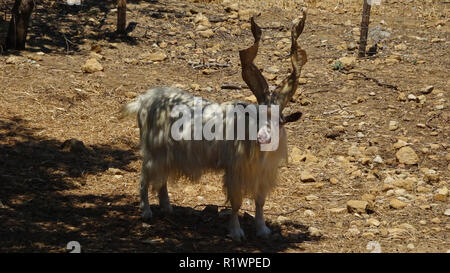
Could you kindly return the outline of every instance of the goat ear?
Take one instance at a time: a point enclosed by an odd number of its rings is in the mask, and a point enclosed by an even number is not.
[[[284,124],[291,122],[294,122],[300,119],[302,115],[302,113],[300,112],[297,112],[293,113],[287,116],[282,117],[281,123]]]
[[[298,46],[297,40],[299,36],[303,31],[305,23],[306,17],[306,13],[305,9],[302,9],[303,17],[299,20],[294,20],[293,25],[291,31],[291,52],[290,52],[293,71],[276,89],[272,95],[271,102],[280,106],[280,112],[285,107],[297,90],[298,82],[303,65],[307,62],[307,56],[305,51]]]
[[[253,62],[258,52],[259,44],[261,37],[262,32],[260,27],[256,24],[253,17],[251,19],[251,30],[255,41],[253,45],[247,49],[239,51],[240,58],[241,62],[242,72],[242,78],[246,83],[257,99],[259,104],[268,104],[270,97],[269,87],[264,77],[261,73],[259,69],[255,66]]]

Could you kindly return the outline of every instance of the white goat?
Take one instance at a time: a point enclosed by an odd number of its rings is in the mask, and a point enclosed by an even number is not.
[[[140,190],[142,217],[146,220],[153,216],[148,201],[148,186],[152,184],[152,190],[158,193],[161,210],[168,212],[172,211],[167,190],[167,180],[185,176],[197,181],[205,171],[224,171],[224,188],[232,207],[232,211],[229,228],[231,237],[238,242],[244,239],[244,233],[239,224],[238,215],[243,197],[252,197],[255,201],[256,213],[255,217],[257,236],[267,238],[270,234],[270,230],[265,224],[263,208],[267,194],[275,187],[279,164],[287,158],[287,136],[283,125],[287,122],[297,121],[301,116],[299,112],[286,116],[268,111],[271,122],[265,122],[259,125],[256,138],[250,138],[249,126],[263,119],[259,114],[253,115],[250,110],[245,118],[245,139],[204,140],[173,139],[173,128],[179,120],[172,114],[179,105],[184,105],[190,113],[194,113],[194,119],[189,122],[187,132],[194,134],[196,103],[201,103],[204,111],[208,108],[215,110],[202,116],[200,125],[205,126],[212,121],[217,125],[217,120],[225,127],[230,128],[230,119],[225,118],[228,107],[249,106],[248,103],[236,101],[214,104],[209,101],[197,98],[176,88],[162,87],[151,89],[135,101],[124,106],[122,110],[123,116],[137,115],[143,161],[141,173]],[[256,42],[249,48],[239,52],[242,66],[242,77],[257,98],[258,104],[254,104],[254,109],[259,109],[263,106],[279,106],[279,114],[295,93],[302,66],[306,63],[306,52],[298,47],[297,38],[302,33],[307,13],[302,10],[301,20],[295,20],[291,31],[292,39],[291,51],[292,73],[271,94],[267,83],[260,71],[252,62],[256,56],[261,36],[261,30],[251,17],[251,29]],[[262,151],[261,146],[271,141],[275,129],[279,137],[278,145],[274,151]],[[271,115],[276,115],[275,125]],[[232,122],[238,121],[233,115]]]

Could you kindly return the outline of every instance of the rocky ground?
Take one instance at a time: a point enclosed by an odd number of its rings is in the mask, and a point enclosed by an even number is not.
[[[356,59],[361,15],[361,1],[347,1],[337,5],[337,1],[274,1],[177,1],[128,1],[128,21],[138,23],[125,39],[114,35],[116,15],[115,1],[83,1],[83,7],[68,7],[60,1],[46,1],[35,8],[27,51],[3,53],[0,57],[0,232],[0,252],[65,252],[68,241],[79,241],[84,252],[361,252],[450,252],[450,206],[448,201],[450,182],[449,42],[448,1],[425,1],[387,0],[372,8],[369,45],[378,44],[377,55],[361,59]],[[267,221],[274,234],[267,243],[255,238],[253,222],[254,208],[251,199],[244,202],[241,220],[248,240],[240,245],[225,237],[228,209],[221,187],[221,175],[215,174],[205,175],[197,184],[181,181],[168,185],[174,206],[174,215],[160,216],[155,197],[150,198],[155,218],[146,224],[141,221],[137,194],[140,165],[138,149],[138,130],[135,120],[118,120],[119,108],[153,86],[171,85],[218,102],[233,99],[255,101],[254,97],[241,79],[238,51],[252,44],[248,17],[261,13],[256,20],[264,31],[259,56],[256,61],[271,86],[279,84],[289,72],[290,23],[304,6],[308,8],[308,18],[299,42],[308,54],[308,63],[304,66],[298,91],[286,112],[303,111],[300,122],[288,125],[290,160],[280,170],[279,185],[266,202]],[[242,89],[225,89],[223,85],[234,85]]]

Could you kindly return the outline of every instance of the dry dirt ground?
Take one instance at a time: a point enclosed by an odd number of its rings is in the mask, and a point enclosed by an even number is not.
[[[367,58],[337,62],[341,57],[355,56],[361,17],[361,1],[347,1],[338,5],[336,1],[218,1],[206,2],[162,0],[156,1],[140,1],[128,0],[128,21],[138,23],[125,39],[114,35],[116,15],[115,1],[84,1],[82,7],[68,7],[61,1],[45,1],[37,6],[33,15],[27,51],[1,53],[0,63],[0,252],[65,252],[68,241],[79,241],[83,252],[371,252],[367,245],[378,245],[383,252],[450,252],[448,190],[450,181],[449,26],[448,16],[450,4],[444,1],[382,0],[381,5],[372,7],[370,47],[377,41],[380,49],[377,55]],[[308,7],[308,20],[299,41],[310,59],[303,69],[298,92],[286,112],[303,111],[300,122],[288,125],[290,162],[280,168],[279,184],[266,203],[267,222],[274,234],[267,242],[254,237],[252,200],[245,200],[240,218],[248,240],[238,245],[226,237],[227,208],[219,174],[205,175],[196,185],[182,180],[168,185],[175,212],[169,216],[160,215],[155,196],[150,196],[155,218],[146,224],[140,218],[138,191],[140,164],[137,123],[134,119],[118,120],[119,108],[151,87],[164,85],[177,86],[193,94],[219,102],[232,99],[252,100],[250,89],[233,90],[220,88],[224,84],[245,85],[241,79],[238,51],[252,44],[248,17],[253,14],[262,13],[256,20],[263,29],[263,39],[256,62],[268,79],[269,85],[277,85],[289,72],[289,27],[303,6]],[[81,66],[91,57],[98,59],[104,71],[84,73]],[[402,147],[412,147],[407,164],[399,162]],[[70,145],[66,141],[74,138],[85,145]],[[302,182],[302,176],[311,175],[310,182]],[[360,200],[356,209],[350,200]]]

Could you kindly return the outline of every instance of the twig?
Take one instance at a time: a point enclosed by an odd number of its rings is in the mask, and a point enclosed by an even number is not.
[[[341,73],[347,74],[351,74],[351,73],[355,74],[359,74],[364,77],[365,80],[369,80],[375,82],[378,86],[385,87],[396,90],[398,90],[398,87],[394,85],[383,83],[378,80],[377,79],[366,76],[365,74],[359,71],[350,71],[340,70]]]
[[[221,87],[221,89],[225,89],[240,90],[242,89],[242,86],[237,84],[223,84]]]

